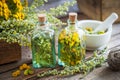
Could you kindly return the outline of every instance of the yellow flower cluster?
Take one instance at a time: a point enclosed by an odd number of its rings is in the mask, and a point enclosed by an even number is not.
[[[8,7],[5,1],[6,0],[1,0],[0,3],[0,18],[5,18],[7,21],[10,16],[11,14],[11,12]]]
[[[64,43],[67,44],[71,47],[76,43],[80,43],[80,41],[79,34],[76,32],[68,33],[68,35],[64,29],[61,33],[60,32],[59,39],[60,43]]]
[[[26,64],[22,64],[19,68],[19,70],[14,71],[12,74],[13,77],[16,77],[20,75],[21,74],[21,70],[25,70],[24,73],[24,75],[33,74],[34,72],[31,68],[31,67]]]
[[[18,20],[23,20],[24,18],[24,13],[20,12],[18,12],[12,16]]]
[[[22,70],[26,69],[30,69],[31,67],[26,64],[24,64],[20,66],[19,69]]]
[[[24,13],[22,12],[23,8],[23,7],[20,0],[13,0],[14,3],[16,7],[17,12],[16,10],[16,13],[12,16],[15,18],[19,20],[23,20],[24,18]]]
[[[82,43],[83,40],[80,39],[79,34],[75,31],[71,32],[64,30],[62,30],[59,36],[59,42],[60,48],[59,46],[60,50],[59,48],[60,52],[59,51],[60,55],[59,57],[63,63],[64,62],[66,65],[73,66],[79,64],[83,58],[85,54],[85,48],[83,44]]]
[[[20,75],[20,70],[17,70],[11,74],[13,75],[11,76],[16,77]]]
[[[23,8],[22,4],[20,0],[10,0],[8,1],[4,0],[0,0],[0,18],[7,20],[10,18],[16,18],[18,20],[23,20],[25,18],[25,14],[23,12]],[[25,6],[29,5],[28,4],[27,0],[25,0]]]

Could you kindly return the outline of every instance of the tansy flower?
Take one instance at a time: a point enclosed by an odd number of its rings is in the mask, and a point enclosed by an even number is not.
[[[21,66],[20,65],[19,70],[24,70],[23,66]]]
[[[71,50],[74,52],[76,52],[76,49],[74,48]]]
[[[64,40],[60,40],[60,43],[63,44],[64,42]]]
[[[20,74],[20,70],[18,70],[15,72],[19,75]]]
[[[14,77],[18,77],[16,76],[20,75],[20,70],[18,70],[12,73],[13,78]]]
[[[75,62],[77,63],[75,64],[80,64],[80,60],[79,60]]]
[[[104,31],[99,31],[96,33],[100,34],[104,34],[106,32]]]
[[[2,2],[0,0],[0,7],[2,10]]]
[[[32,67],[28,66],[25,68],[29,69]]]
[[[72,36],[72,40],[76,42],[79,42],[79,36],[77,32],[74,32]]]
[[[5,3],[5,0],[2,0],[3,3]]]
[[[0,16],[3,16],[3,14],[4,13],[0,12]]]
[[[69,63],[73,66],[75,63],[72,61]]]
[[[74,44],[74,42],[73,40],[70,44],[69,42],[70,46],[71,48]]]
[[[60,40],[64,39],[64,35],[62,34],[59,35],[59,40]]]
[[[17,77],[19,75],[15,72],[13,72],[12,75],[13,77]]]
[[[14,3],[17,3],[18,0],[13,0]]]
[[[78,33],[77,32],[73,32],[73,36],[75,37],[79,37]]]
[[[85,29],[90,32],[92,32],[94,30],[90,27],[86,27]]]
[[[24,19],[24,15],[25,14],[21,13],[21,19]]]
[[[9,8],[8,7],[6,3],[3,3],[3,8],[5,9]]]
[[[22,66],[25,70],[26,69],[28,65],[24,63]]]
[[[61,53],[65,53],[64,49],[61,49]]]
[[[15,14],[12,16],[17,19],[18,19],[18,16]]]

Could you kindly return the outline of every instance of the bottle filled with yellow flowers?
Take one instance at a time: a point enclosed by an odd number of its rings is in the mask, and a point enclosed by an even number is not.
[[[86,49],[85,42],[85,34],[83,30],[79,28],[78,30],[77,25],[77,13],[72,13],[74,12],[70,13],[69,12],[68,26],[60,32],[58,39],[58,64],[62,66],[74,66],[80,64],[83,60],[85,56]]]
[[[46,20],[46,15],[44,14],[39,14],[38,16],[39,22],[38,26],[36,28],[33,33],[32,40],[31,38],[32,50],[32,60],[33,66],[34,68],[49,67],[55,67],[56,61],[55,51],[54,38],[54,30],[50,29],[50,27]]]

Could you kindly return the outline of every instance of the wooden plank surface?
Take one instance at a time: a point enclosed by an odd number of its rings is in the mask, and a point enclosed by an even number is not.
[[[102,20],[105,20],[112,12],[116,12],[120,17],[120,0],[102,0],[102,8],[101,6],[102,10]],[[120,22],[120,18],[118,18],[116,22]]]
[[[87,15],[89,17],[96,20],[101,20],[101,0],[77,0],[78,6],[80,9],[80,11]]]
[[[1,40],[0,43],[0,58],[1,56],[0,61],[0,65],[3,64],[11,62],[20,60],[21,58],[21,47],[17,44],[13,43],[15,44],[10,44],[6,42]]]
[[[22,51],[21,49],[22,53],[22,59],[18,61],[6,64],[2,65],[0,65],[0,74],[7,71],[17,68],[19,66],[24,63],[31,63],[31,52],[28,47],[22,47]]]
[[[120,17],[120,0],[77,0],[78,4],[79,7],[81,12],[82,12],[92,19],[98,20],[102,20],[102,21],[106,19],[112,12],[116,12]],[[120,18],[118,19],[117,20],[116,22],[120,22]]]

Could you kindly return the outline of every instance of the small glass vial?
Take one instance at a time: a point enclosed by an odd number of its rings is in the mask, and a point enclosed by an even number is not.
[[[60,32],[58,39],[58,64],[63,66],[67,65],[68,66],[74,66],[80,64],[81,62],[84,58],[86,50],[85,41],[85,34],[83,30],[78,28],[77,27],[76,22],[77,24],[77,13],[69,13],[68,26]]]
[[[40,14],[38,15],[39,23],[36,29],[33,34],[31,41],[32,47],[32,60],[33,66],[34,68],[49,67],[55,67],[56,63],[55,47],[54,40],[54,32],[51,28],[50,30],[48,23],[47,25],[46,16],[45,14]]]

